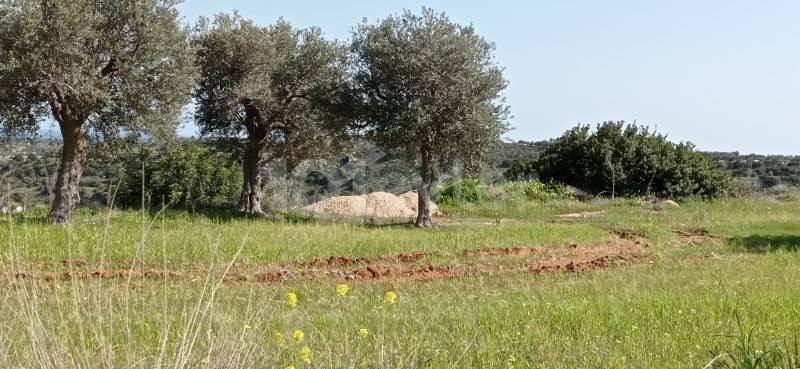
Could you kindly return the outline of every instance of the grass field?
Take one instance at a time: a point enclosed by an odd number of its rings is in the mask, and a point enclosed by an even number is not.
[[[795,335],[800,327],[800,221],[800,198],[793,196],[687,202],[680,207],[654,211],[628,201],[487,204],[449,208],[450,216],[440,230],[417,230],[405,225],[373,225],[369,220],[337,221],[294,219],[268,221],[167,212],[159,215],[131,212],[85,211],[68,227],[51,227],[34,216],[6,218],[0,230],[3,268],[0,332],[0,364],[5,367],[56,368],[133,367],[152,368],[692,368],[717,367],[797,367],[791,356],[800,353]],[[344,297],[336,293],[340,283],[350,287]],[[304,332],[301,343],[291,338],[295,329]],[[287,302],[287,293],[298,297],[296,307]],[[560,216],[579,212],[588,216]],[[780,358],[784,366],[772,365]]]

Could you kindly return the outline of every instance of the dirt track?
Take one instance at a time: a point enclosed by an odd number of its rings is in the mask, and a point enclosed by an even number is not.
[[[174,269],[150,269],[143,267],[127,267],[119,269],[97,268],[79,260],[61,262],[62,271],[53,271],[41,265],[16,266],[12,268],[7,265],[0,266],[0,277],[8,279],[34,279],[51,282],[79,279],[173,279],[199,281],[211,275],[230,284],[245,283],[278,283],[289,280],[375,281],[392,280],[423,280],[442,279],[484,274],[529,273],[575,273],[643,262],[648,260],[648,243],[644,236],[626,231],[615,231],[610,241],[603,245],[583,246],[574,245],[475,249],[462,250],[443,264],[438,253],[411,252],[375,258],[351,258],[340,256],[283,264],[265,264],[257,265],[235,264],[229,269],[223,265],[212,266],[195,264],[182,266]]]

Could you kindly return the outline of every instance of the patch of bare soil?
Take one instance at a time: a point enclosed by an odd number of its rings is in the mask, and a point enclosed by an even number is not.
[[[626,240],[645,247],[649,247],[649,244],[647,240],[647,236],[643,233],[631,230],[625,229],[619,229],[614,231],[611,233],[623,240]]]
[[[93,268],[83,260],[64,261],[61,265],[66,271],[51,271],[46,266],[37,264],[17,265],[10,273],[6,265],[1,268],[0,277],[13,280],[32,279],[50,282],[86,279],[178,279],[192,281],[201,281],[210,276],[221,279],[230,284],[250,282],[255,283],[275,283],[287,280],[319,280],[324,279],[336,281],[433,280],[485,274],[532,273],[575,273],[643,262],[648,259],[647,245],[642,236],[617,231],[614,238],[605,245],[581,246],[574,244],[562,246],[497,248],[464,250],[457,254],[452,263],[436,265],[424,260],[433,253],[411,252],[375,258],[351,258],[340,256],[279,265],[274,264],[258,265],[235,264],[230,266],[184,265],[174,268],[147,269],[141,266],[127,265],[121,269]]]
[[[606,245],[581,247],[575,244],[564,246],[542,247],[522,247],[464,250],[460,254],[464,260],[458,263],[444,265],[422,264],[411,264],[396,259],[389,262],[384,261],[368,263],[355,269],[345,270],[340,269],[326,270],[301,269],[297,270],[286,269],[278,271],[265,272],[257,278],[262,282],[274,282],[295,278],[315,279],[326,278],[337,280],[424,280],[454,278],[482,274],[533,273],[537,274],[563,272],[575,273],[642,262],[648,259],[646,245],[619,238],[616,238]],[[426,254],[414,254],[413,262],[424,258]],[[503,258],[506,263],[498,263],[495,258]]]
[[[559,218],[565,219],[569,219],[590,218],[597,217],[602,215],[606,213],[603,211],[589,211],[587,212],[574,213],[564,214],[558,215]]]
[[[717,240],[717,237],[711,235],[709,231],[704,229],[693,229],[691,230],[675,230],[674,232],[679,235],[679,244],[683,246],[695,246],[712,242]]]
[[[351,258],[343,256],[332,256],[326,259],[317,259],[289,264],[288,267],[305,268],[345,267],[356,265],[369,264],[379,262],[385,262],[390,263],[394,262],[401,263],[409,263],[417,261],[429,255],[428,253],[416,252],[407,252],[392,256],[384,256],[377,258]]]

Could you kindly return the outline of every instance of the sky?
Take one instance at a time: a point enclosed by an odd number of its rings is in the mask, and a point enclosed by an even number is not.
[[[496,59],[510,83],[505,95],[512,112],[512,131],[505,136],[510,140],[541,140],[554,138],[575,125],[621,120],[648,125],[669,136],[672,141],[692,141],[700,150],[748,153],[800,154],[800,0],[743,1],[739,0],[637,0],[573,1],[569,0],[491,1],[441,0],[419,1],[320,1],[188,0],[179,6],[186,22],[222,11],[238,10],[243,16],[267,25],[281,16],[299,27],[318,26],[331,38],[347,41],[353,27],[365,18],[371,22],[406,9],[418,11],[424,6],[447,13],[453,21],[474,25],[480,34],[496,44]]]

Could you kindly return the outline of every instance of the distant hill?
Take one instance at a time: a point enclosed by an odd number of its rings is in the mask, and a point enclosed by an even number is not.
[[[760,155],[754,154],[742,155],[737,152],[709,152],[708,154],[717,164],[721,168],[729,170],[735,177],[740,178],[749,179],[753,181],[762,188],[767,188],[783,184],[783,185],[800,186],[800,156],[770,155]]]

